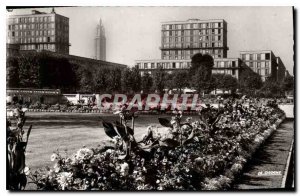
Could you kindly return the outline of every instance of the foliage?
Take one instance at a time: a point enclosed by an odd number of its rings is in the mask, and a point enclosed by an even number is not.
[[[232,75],[222,74],[212,74],[213,81],[212,84],[214,89],[219,89],[224,90],[226,91],[231,90],[232,93],[234,93],[238,87],[238,83],[237,79],[231,76]]]
[[[70,91],[74,85],[75,84],[76,86],[76,78],[75,71],[73,65],[69,63],[68,59],[59,57],[52,57],[49,55],[45,53],[41,53],[37,58],[38,58],[39,70],[39,87],[45,87],[57,89],[60,89],[65,92],[66,91]]]
[[[147,72],[141,77],[141,89],[145,92],[143,93],[148,93],[151,89],[153,85],[153,79],[151,75]]]
[[[107,87],[107,91],[110,92],[120,92],[122,87],[121,86],[121,72],[122,72],[120,68],[112,68],[108,71],[107,76],[107,77],[109,85]]]
[[[17,58],[13,57],[8,57],[6,62],[7,76],[7,87],[12,88],[14,88],[19,87],[20,83],[19,76],[19,64]]]
[[[284,94],[284,90],[280,84],[280,83],[271,78],[268,78],[264,83],[262,87],[259,91],[260,95],[264,97],[282,97]]]
[[[177,71],[175,72],[174,73],[172,79],[172,84],[174,85],[173,88],[178,89],[181,93],[182,89],[189,86],[189,81],[188,72],[186,71]]]
[[[40,87],[39,84],[39,68],[38,55],[27,55],[23,54],[18,58],[19,68],[19,72],[18,70],[19,77],[20,83],[19,81],[20,87],[31,88],[29,87],[35,88]]]
[[[125,92],[139,92],[141,89],[141,77],[139,71],[137,67],[132,67],[134,68],[127,68],[123,70],[122,75],[122,91]]]
[[[289,75],[284,78],[282,86],[283,90],[288,91],[292,91],[294,88],[294,77]]]
[[[22,138],[25,132],[23,128],[26,120],[25,115],[25,111],[18,108],[15,108],[12,113],[11,119],[7,118],[6,124],[7,140],[7,162],[8,174],[7,172],[8,179],[7,186],[9,190],[20,190],[24,189],[27,183],[27,176],[29,173],[29,169],[25,163],[25,153],[28,141],[32,126],[29,127],[26,138]]]
[[[212,70],[214,63],[213,59],[210,55],[206,54],[203,55],[200,53],[193,55],[191,63],[192,65],[189,71],[190,71],[190,75],[192,78],[191,82],[191,86],[195,87],[199,93],[204,92],[202,91],[206,92],[210,91],[212,86],[211,85],[212,79],[211,81]]]
[[[136,142],[133,134],[119,136],[115,134],[111,135],[112,139],[104,146],[99,146],[94,149],[88,149],[84,147],[71,156],[63,156],[57,151],[51,156],[51,160],[55,162],[54,167],[32,173],[31,178],[38,188],[44,190],[144,190],[213,190],[228,189],[233,179],[242,169],[246,161],[271,133],[273,129],[273,124],[284,114],[274,105],[266,105],[262,106],[254,101],[250,107],[243,106],[241,101],[232,102],[228,101],[221,110],[210,107],[201,110],[201,120],[193,120],[189,117],[184,121],[179,110],[171,120],[165,119],[158,119],[163,126],[169,127],[169,133],[163,134],[156,132],[152,126],[148,126],[148,133],[141,142]],[[131,149],[128,156],[124,157],[124,143],[130,143]],[[120,133],[120,128],[115,129],[113,125],[106,122],[107,126]],[[171,145],[170,141],[177,141],[180,145]],[[122,110],[118,114],[122,115]]]
[[[246,65],[242,65],[241,68],[241,73],[239,79],[239,89],[240,89],[242,93],[253,96],[253,95],[255,92],[257,90],[261,88],[263,84],[260,76],[248,67]]]
[[[208,54],[201,55],[203,54],[199,53],[196,53],[191,59],[191,66],[189,71],[192,76],[196,71],[198,69],[201,67],[205,67],[206,69],[204,70],[208,70],[207,75],[208,76],[204,79],[209,79],[211,74],[210,70],[212,69],[214,64],[213,57]]]
[[[166,86],[165,80],[167,76],[167,73],[162,69],[164,68],[160,67],[158,69],[153,72],[153,86],[154,90],[156,90],[161,93],[163,92],[163,90]]]

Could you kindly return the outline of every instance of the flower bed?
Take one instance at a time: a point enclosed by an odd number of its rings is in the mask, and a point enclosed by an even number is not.
[[[31,174],[31,180],[36,184],[38,189],[47,190],[224,190],[230,188],[235,176],[241,172],[245,164],[253,154],[273,132],[285,117],[283,112],[275,105],[245,107],[240,105],[231,104],[220,110],[208,108],[201,113],[201,120],[192,121],[188,118],[184,124],[177,127],[180,132],[176,132],[176,118],[170,121],[166,120],[160,121],[162,125],[170,127],[170,133],[163,135],[156,134],[159,145],[153,146],[147,150],[130,151],[129,156],[121,159],[122,149],[117,147],[120,143],[120,138],[115,137],[105,145],[92,149],[82,148],[70,157],[63,156],[60,152],[55,152],[50,159],[55,162],[54,168],[47,168],[36,171]],[[169,141],[171,134],[173,141],[180,141],[180,145],[172,145],[161,141]]]

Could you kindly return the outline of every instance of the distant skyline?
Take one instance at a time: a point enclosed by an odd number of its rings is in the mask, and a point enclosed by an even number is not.
[[[239,57],[239,51],[252,50],[272,50],[276,56],[279,56],[282,60],[290,74],[294,75],[293,70],[294,63],[293,58],[294,53],[293,48],[293,7],[215,7],[210,7],[61,7],[55,8],[56,13],[66,16],[70,19],[70,54],[90,58],[94,58],[94,41],[99,20],[101,19],[106,32],[106,60],[113,62],[125,64],[129,66],[133,66],[135,60],[156,59],[160,59],[161,33],[161,22],[168,21],[185,21],[192,18],[196,18],[201,20],[214,19],[224,19],[228,24],[228,58],[234,58]],[[27,9],[13,10],[13,12],[7,12],[7,15],[27,14],[31,14],[32,7]],[[52,7],[35,10],[51,13]]]

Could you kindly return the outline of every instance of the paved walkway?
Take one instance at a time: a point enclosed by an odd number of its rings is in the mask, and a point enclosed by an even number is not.
[[[286,164],[288,158],[289,152],[294,135],[294,120],[285,120],[273,134],[266,142],[262,148],[255,154],[250,162],[246,166],[244,172],[233,188],[236,189],[264,189],[281,188],[282,180],[285,172]]]

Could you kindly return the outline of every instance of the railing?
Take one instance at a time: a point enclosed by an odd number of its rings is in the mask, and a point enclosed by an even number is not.
[[[10,88],[6,90],[6,93],[9,94],[35,94],[52,95],[60,95],[61,93],[60,89],[36,89],[20,88]]]

